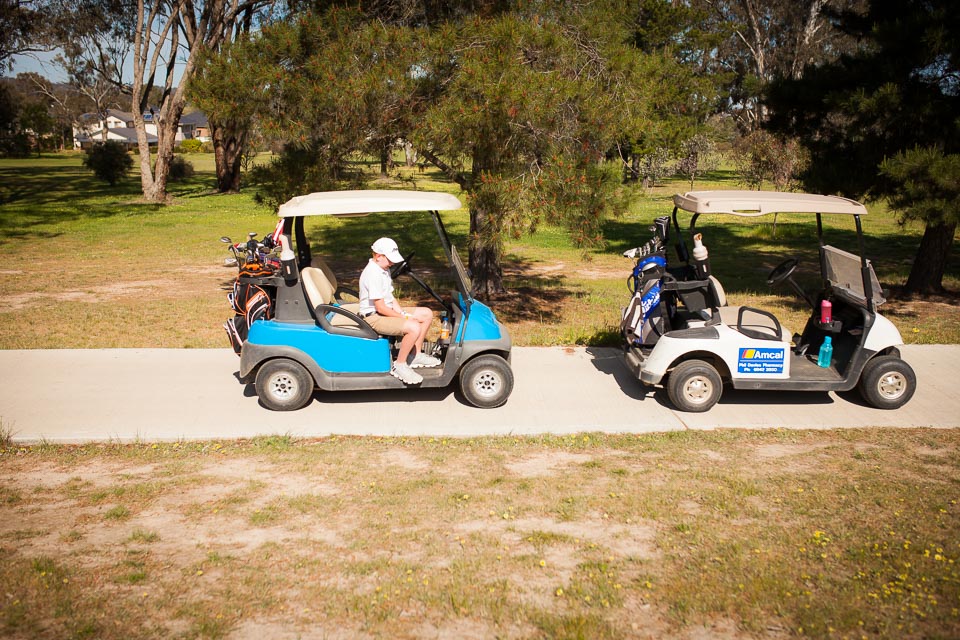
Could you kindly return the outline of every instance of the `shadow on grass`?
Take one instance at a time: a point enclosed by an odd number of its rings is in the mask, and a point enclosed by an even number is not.
[[[89,219],[101,219],[141,212],[155,212],[164,206],[138,201],[142,194],[139,181],[129,178],[112,187],[100,181],[84,170],[73,167],[64,167],[53,170],[48,167],[27,167],[5,166],[0,169],[0,203],[4,212],[0,219],[0,244],[36,236],[35,226]],[[58,233],[47,233],[45,237],[56,237]]]

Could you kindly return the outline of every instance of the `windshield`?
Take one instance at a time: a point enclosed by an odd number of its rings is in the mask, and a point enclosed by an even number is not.
[[[472,289],[472,282],[464,266],[457,250],[456,246],[451,244],[450,252],[451,256],[451,262],[458,275],[458,277],[463,286],[462,292],[468,294]]]
[[[866,304],[866,297],[861,269],[861,261],[859,257],[826,244],[823,248],[825,260],[824,264],[825,268],[824,276],[835,289],[842,289],[862,304]],[[880,284],[871,263],[867,261],[872,296],[874,304],[878,306],[884,303],[886,299],[882,296]]]

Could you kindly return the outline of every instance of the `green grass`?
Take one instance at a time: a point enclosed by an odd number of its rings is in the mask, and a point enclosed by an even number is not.
[[[143,203],[137,173],[112,189],[81,168],[81,154],[63,154],[25,160],[0,160],[0,247],[8,258],[0,288],[7,303],[0,313],[0,348],[117,347],[226,347],[220,324],[231,314],[224,298],[235,271],[220,265],[228,253],[218,239],[224,234],[240,240],[249,230],[264,234],[273,228],[276,213],[254,203],[252,190],[230,195],[216,194],[210,154],[189,155],[198,172],[191,180],[170,185],[171,204],[162,206]],[[636,198],[630,209],[604,223],[605,246],[587,250],[574,247],[562,229],[542,224],[537,234],[506,241],[504,269],[509,295],[491,302],[518,345],[617,345],[620,310],[627,302],[626,278],[633,264],[619,254],[647,239],[652,218],[672,212],[671,195],[688,187],[683,181],[669,181]],[[764,281],[770,269],[790,255],[802,260],[798,280],[811,286],[816,280],[815,225],[799,215],[778,217],[775,235],[771,218],[751,220],[703,219],[699,222],[714,268],[732,303],[757,305],[775,312],[786,326],[798,332],[808,311],[790,290],[770,291]],[[398,214],[346,220],[330,219],[311,221],[308,232],[315,253],[326,257],[343,280],[353,285],[368,256],[370,241],[382,235],[393,235],[405,252],[415,252],[414,267],[439,291],[450,290],[434,228],[427,215]],[[895,291],[904,283],[923,229],[916,225],[901,227],[883,204],[877,204],[864,221],[867,251],[884,286]],[[898,326],[907,342],[952,343],[960,342],[960,317],[955,312],[955,295],[919,302],[894,298],[881,310]],[[437,172],[398,169],[399,178],[373,180],[372,187],[413,187],[463,194]],[[468,242],[468,214],[464,209],[443,215],[450,236],[463,254]],[[841,248],[855,245],[849,220],[828,220],[828,239]],[[738,188],[735,175],[723,169],[698,182],[696,188]],[[408,300],[431,304],[430,298],[409,278],[398,281],[399,294]],[[944,283],[953,292],[960,290],[960,263],[955,242]]]
[[[30,536],[0,537],[0,636],[168,637],[294,636],[321,629],[349,636],[404,637],[443,636],[584,638],[685,637],[934,638],[952,637],[960,622],[960,430],[848,429],[691,432],[614,436],[596,434],[468,439],[370,438],[289,439],[281,451],[256,441],[0,448],[0,473],[15,501],[0,501],[0,519]],[[92,486],[124,486],[124,499],[137,494],[136,485],[157,486],[119,523],[91,516],[90,487],[69,477],[87,478]],[[244,502],[229,504],[239,477]]]

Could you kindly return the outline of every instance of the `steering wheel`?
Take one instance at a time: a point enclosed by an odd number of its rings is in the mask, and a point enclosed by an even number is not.
[[[392,280],[411,270],[411,261],[416,252],[410,252],[404,259],[402,262],[390,266],[390,273]]]
[[[771,287],[779,285],[790,277],[798,267],[798,260],[794,258],[789,258],[778,265],[768,274],[767,283]]]

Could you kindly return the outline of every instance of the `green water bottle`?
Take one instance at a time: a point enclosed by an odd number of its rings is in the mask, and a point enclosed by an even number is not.
[[[826,336],[820,348],[817,362],[818,366],[824,368],[828,368],[831,364],[833,348],[831,336]]]

